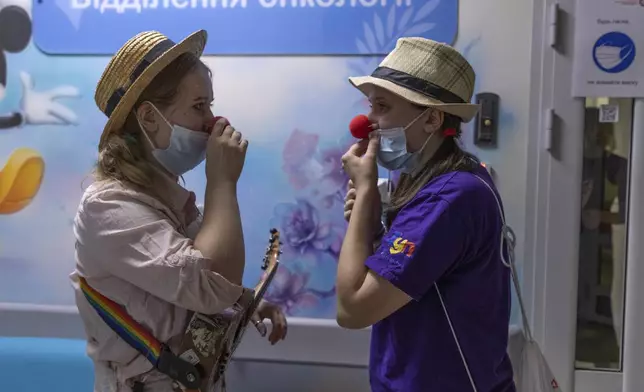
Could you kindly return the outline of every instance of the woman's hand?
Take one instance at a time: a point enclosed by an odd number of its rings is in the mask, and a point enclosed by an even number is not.
[[[358,193],[368,196],[362,200],[371,204],[370,210],[372,216],[374,237],[381,230],[381,217],[382,209],[380,197],[377,186],[378,178],[378,174],[376,158],[379,145],[379,137],[373,133],[369,140],[362,140],[352,146],[342,157],[343,168],[350,178],[344,206],[344,217],[349,223]]]
[[[355,203],[356,195],[356,189],[354,186],[352,181],[350,180],[348,184],[348,188],[347,193],[345,197],[344,210],[344,217],[347,222],[349,222],[351,217],[352,210]],[[382,228],[381,216],[382,214],[382,203],[375,201],[373,207],[373,228],[374,238],[381,232]]]
[[[345,197],[344,208],[344,217],[348,224],[350,220],[352,210],[355,203],[356,195],[356,190],[351,180],[349,180],[347,188],[347,192]]]
[[[211,129],[206,152],[206,175],[209,186],[222,182],[236,184],[241,174],[244,165],[248,145],[248,141],[242,137],[242,134],[230,125],[226,119],[222,117],[217,120]]]
[[[352,145],[348,151],[342,156],[342,166],[354,185],[357,191],[361,192],[363,188],[366,190],[377,190],[378,171],[376,159],[379,146],[379,136],[373,132],[368,140],[362,140]]]
[[[285,339],[287,332],[287,323],[285,315],[280,308],[276,305],[262,299],[256,311],[251,320],[262,336],[265,336],[267,332],[266,327],[262,320],[269,319],[272,324],[272,329],[268,339],[271,343],[273,345],[279,341]]]

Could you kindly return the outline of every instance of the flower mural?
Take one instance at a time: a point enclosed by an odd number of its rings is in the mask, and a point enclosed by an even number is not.
[[[291,250],[298,254],[304,254],[312,252],[329,252],[335,259],[339,253],[342,237],[344,233],[344,227],[335,225],[331,222],[321,223],[318,210],[308,201],[300,199],[293,203],[283,203],[276,206],[275,211],[275,225],[281,228],[284,244]]]
[[[268,298],[283,305],[290,316],[297,315],[319,305],[325,299],[332,297],[335,292],[333,275],[321,274],[315,285],[325,287],[325,290],[314,289],[310,272],[332,264],[335,269],[346,227],[342,212],[348,179],[341,166],[341,157],[354,141],[349,135],[327,145],[321,145],[319,135],[298,129],[294,129],[286,142],[282,152],[282,169],[293,191],[293,200],[277,204],[274,208],[271,225],[280,229],[283,245],[279,278],[273,282]]]
[[[353,142],[351,136],[344,137],[333,145],[322,148],[319,145],[319,135],[295,129],[286,142],[282,153],[283,161],[282,168],[294,190],[303,194],[325,208],[331,208],[337,203],[343,204],[348,178],[342,169],[341,158]]]
[[[335,286],[327,291],[321,291],[308,287],[310,276],[310,272],[298,271],[293,271],[286,266],[281,266],[277,271],[270,287],[265,297],[267,300],[282,307],[282,308],[287,315],[291,316],[318,306],[322,300],[331,297],[335,295]]]

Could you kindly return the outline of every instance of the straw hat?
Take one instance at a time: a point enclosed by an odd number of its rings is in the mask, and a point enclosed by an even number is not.
[[[111,133],[120,129],[123,125],[129,113],[144,90],[157,75],[176,58],[185,53],[191,53],[199,57],[201,56],[207,41],[207,33],[203,30],[199,30],[180,42],[176,44],[161,33],[154,31],[143,32],[128,40],[109,62],[98,83],[95,94],[95,101],[99,109],[109,118],[102,134],[99,144],[99,151]]]
[[[394,50],[385,58],[370,76],[353,77],[349,78],[350,83],[366,95],[368,86],[373,85],[383,88],[415,104],[426,107],[435,107],[442,111],[459,117],[465,122],[469,122],[477,113],[479,106],[471,103],[475,81],[475,73],[471,66],[461,54],[450,46],[427,39],[414,37],[399,39]]]

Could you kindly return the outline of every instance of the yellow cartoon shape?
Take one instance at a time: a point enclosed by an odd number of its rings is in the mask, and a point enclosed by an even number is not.
[[[44,161],[38,152],[27,148],[19,148],[13,151],[5,165],[0,171],[0,214],[12,214],[17,212],[29,205],[39,190],[43,178],[44,170]]]

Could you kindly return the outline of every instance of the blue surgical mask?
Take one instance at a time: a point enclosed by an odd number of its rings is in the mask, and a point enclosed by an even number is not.
[[[172,125],[161,115],[162,117],[171,128],[171,133],[169,145],[167,149],[157,149],[145,131],[143,132],[151,145],[153,157],[169,172],[177,176],[181,176],[194,168],[204,161],[206,154],[207,143],[210,135],[204,132],[196,131],[177,125]]]
[[[417,151],[412,153],[407,151],[407,142],[405,132],[411,126],[422,116],[428,111],[426,110],[404,127],[400,127],[377,130],[380,137],[380,147],[378,153],[377,160],[379,165],[391,171],[396,170],[400,170],[405,173],[409,173],[413,171],[418,164],[418,159],[428,142],[432,138],[433,133],[428,137],[421,148]]]

